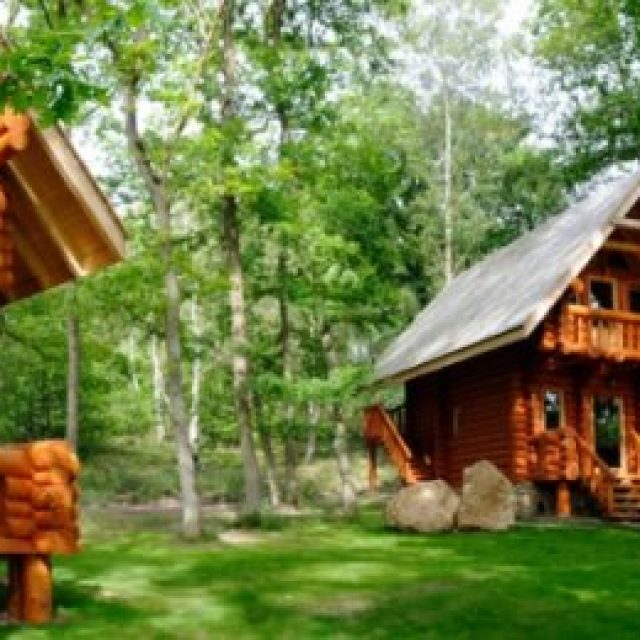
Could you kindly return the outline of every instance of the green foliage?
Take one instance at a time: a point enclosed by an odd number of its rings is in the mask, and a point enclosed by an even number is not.
[[[637,98],[640,82],[638,63],[640,56],[640,14],[637,3],[626,0],[590,0],[586,2],[575,2],[571,0],[544,0],[540,2],[536,27],[536,50],[540,60],[551,73],[552,79],[550,90],[560,104],[558,115],[560,123],[556,138],[566,160],[569,182],[578,181],[615,162],[637,160],[640,143],[640,114]]]

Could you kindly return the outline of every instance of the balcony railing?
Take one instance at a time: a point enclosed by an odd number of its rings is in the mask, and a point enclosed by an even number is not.
[[[566,353],[576,353],[588,355],[609,357],[621,360],[633,359],[640,360],[640,314],[614,310],[594,309],[578,305],[566,305],[561,313],[559,338],[561,350]]]

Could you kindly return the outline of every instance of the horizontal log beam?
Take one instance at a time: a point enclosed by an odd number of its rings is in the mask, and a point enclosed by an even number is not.
[[[620,229],[640,231],[640,220],[625,218],[615,222],[615,226]]]
[[[610,240],[610,241],[605,242],[603,249],[609,250],[640,255],[640,244],[632,243],[633,242],[616,241]]]

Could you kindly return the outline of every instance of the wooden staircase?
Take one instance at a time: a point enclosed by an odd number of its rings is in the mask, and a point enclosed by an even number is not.
[[[579,484],[591,494],[605,518],[617,521],[640,521],[640,475],[636,474],[619,475],[598,456],[591,444],[574,429],[566,427],[552,432],[542,432],[532,437],[530,441],[531,446],[530,461],[533,466],[533,476],[536,481],[567,483]]]
[[[611,509],[607,516],[610,519],[618,521],[629,521],[640,522],[640,477],[635,477],[621,478],[617,478],[612,487],[611,505]]]
[[[375,450],[377,446],[382,445],[398,470],[400,477],[404,484],[410,485],[423,481],[433,479],[433,473],[431,467],[423,460],[415,456],[401,435],[395,423],[385,409],[379,405],[369,406],[365,411],[364,437],[371,449]]]

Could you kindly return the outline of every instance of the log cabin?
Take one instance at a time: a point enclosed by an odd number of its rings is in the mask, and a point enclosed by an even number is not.
[[[115,212],[63,132],[56,127],[41,131],[28,116],[5,109],[0,115],[0,307],[81,277],[123,260],[125,248],[124,232]],[[76,479],[80,465],[66,443],[55,441],[41,442],[0,447],[0,556],[9,562],[8,615],[11,620],[25,622],[46,622],[52,617],[52,554],[78,552],[79,546]]]
[[[375,376],[380,383],[404,385],[404,404],[390,412],[379,405],[366,408],[364,434],[369,450],[370,485],[376,485],[376,449],[384,446],[405,484],[439,477],[460,488],[464,468],[481,458],[495,463],[516,486],[527,490],[535,504],[565,517],[578,509],[593,510],[610,519],[640,520],[640,172],[612,182],[456,277],[386,349],[376,363]]]

